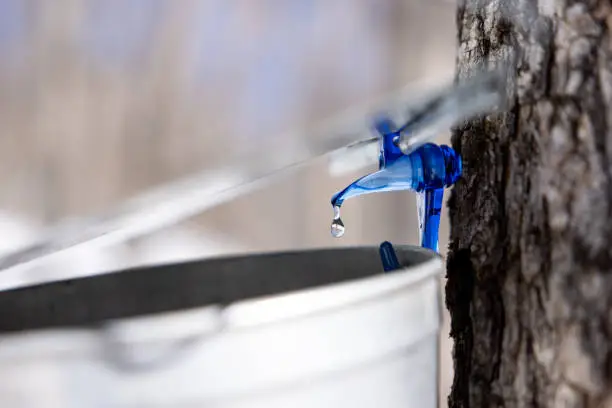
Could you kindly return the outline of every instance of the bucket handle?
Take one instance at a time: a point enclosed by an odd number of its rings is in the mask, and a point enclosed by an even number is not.
[[[122,372],[141,372],[162,369],[171,364],[177,364],[188,355],[191,350],[211,339],[225,328],[220,310],[216,306],[213,310],[207,310],[212,313],[213,322],[205,322],[189,314],[170,317],[175,321],[186,317],[188,333],[184,333],[181,337],[168,339],[158,338],[150,334],[156,331],[168,333],[168,320],[157,317],[152,318],[148,317],[134,321],[123,322],[119,321],[107,322],[98,327],[102,343],[101,352],[103,361],[115,369]],[[145,333],[145,338],[138,339],[139,333]],[[142,353],[146,355],[143,359]]]

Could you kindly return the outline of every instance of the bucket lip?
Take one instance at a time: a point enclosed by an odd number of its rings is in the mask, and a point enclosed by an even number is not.
[[[144,264],[108,270],[98,270],[89,272],[85,274],[78,272],[67,274],[63,272],[41,278],[38,273],[25,275],[17,273],[19,276],[13,278],[13,282],[6,284],[4,280],[11,280],[11,276],[0,270],[0,293],[42,286],[49,284],[75,280],[80,280],[138,270],[146,270],[176,266],[195,264],[206,262],[230,260],[237,260],[255,257],[263,257],[273,255],[286,255],[310,253],[358,250],[377,250],[378,246],[372,245],[349,245],[335,247],[325,246],[296,249],[289,249],[266,251],[248,251],[236,253],[227,253],[199,258],[181,260],[177,262],[173,261],[161,262],[154,264]],[[416,252],[433,258],[441,256],[437,253],[419,246],[404,244],[394,244],[394,248],[400,252]]]
[[[227,253],[200,258],[191,259],[175,262],[171,261],[158,263],[153,265],[139,265],[127,268],[108,271],[94,275],[119,273],[130,270],[161,268],[172,266],[178,266],[212,261],[235,260],[257,257],[264,257],[274,255],[286,255],[328,252],[350,251],[361,250],[374,250],[378,251],[379,245],[348,245],[335,247],[325,246],[321,246],[298,249],[287,249],[245,252],[235,253]],[[414,245],[404,244],[393,244],[394,249],[398,252],[409,252],[418,253],[432,259],[441,259],[441,255],[429,249]]]
[[[104,326],[116,335],[134,342],[145,342],[176,339],[185,336],[187,331],[199,337],[215,336],[224,333],[236,333],[309,318],[360,305],[372,301],[383,300],[395,294],[418,286],[441,276],[443,268],[441,257],[434,252],[417,247],[407,246],[398,246],[399,251],[414,250],[433,255],[427,260],[390,273],[383,273],[316,287],[312,287],[276,294],[265,295],[236,301],[225,305],[215,304],[199,307],[194,309],[173,311],[156,314],[149,314],[109,320]],[[176,319],[185,319],[183,329],[178,329],[171,333],[164,329],[169,319],[176,323]],[[436,295],[431,301],[438,303],[440,297]],[[151,324],[160,330],[151,330]],[[369,247],[350,247],[354,248],[371,248]]]
[[[405,289],[410,286],[416,286],[430,279],[441,276],[442,270],[442,261],[438,254],[418,247],[406,246],[395,246],[401,251],[414,250],[435,255],[426,261],[388,273],[358,278],[353,280],[333,283],[322,286],[306,288],[288,292],[261,296],[237,301],[229,304],[222,308],[225,324],[228,329],[237,329],[257,326],[310,316],[340,308],[348,307]],[[358,249],[371,247],[361,246],[357,247],[345,247]]]
[[[398,252],[417,251],[432,255],[426,260],[390,273],[382,273],[327,285],[239,300],[226,305],[214,304],[193,308],[119,318],[109,319],[100,326],[39,328],[22,332],[1,334],[4,344],[0,357],[4,358],[19,355],[21,341],[32,342],[45,349],[53,349],[61,353],[67,353],[83,347],[97,349],[101,342],[116,341],[120,344],[126,341],[130,344],[173,341],[188,338],[196,338],[202,340],[224,334],[234,334],[307,319],[315,319],[326,314],[376,301],[384,301],[396,294],[407,291],[414,287],[416,296],[421,285],[439,279],[443,270],[442,260],[439,255],[419,247],[397,246]],[[87,347],[77,339],[84,338],[94,340]],[[48,333],[54,341],[41,338],[36,334]],[[439,303],[439,295],[426,301]],[[172,330],[168,330],[168,323],[172,323]],[[99,339],[95,333],[104,335]]]
[[[349,307],[354,304],[372,299],[380,298],[442,273],[441,257],[433,251],[410,245],[396,245],[396,251],[403,264],[407,266],[399,270],[385,273],[381,264],[379,273],[374,265],[367,267],[373,271],[350,279],[334,281],[319,285],[289,288],[284,291],[264,293],[252,293],[246,297],[214,301],[209,303],[195,304],[186,301],[184,307],[165,306],[159,309],[153,308],[138,314],[126,313],[123,317],[111,311],[106,318],[102,316],[84,319],[78,317],[71,321],[40,324],[35,323],[28,327],[21,328],[16,331],[51,330],[77,330],[88,327],[107,327],[114,325],[141,326],[149,322],[176,321],[183,328],[177,332],[193,332],[192,326],[199,326],[199,332],[205,331],[211,334],[222,331],[259,326],[265,324],[295,319],[319,313],[327,313],[339,307]],[[378,247],[370,245],[264,252],[251,254],[227,255],[172,264],[176,265],[185,264],[193,266],[204,263],[217,261],[222,263],[224,259],[238,259],[244,262],[252,258],[292,254],[302,257],[322,252],[344,254],[340,257],[365,250],[378,257]],[[165,269],[169,266],[157,265],[152,267],[131,268],[125,271],[113,271],[109,275],[120,275],[124,272],[140,269],[139,280],[153,269]],[[72,293],[73,284],[69,282],[66,293],[60,281],[59,295]],[[9,327],[1,332],[3,336],[17,330]],[[198,311],[213,315],[209,318],[198,317]],[[10,296],[22,298],[20,288]],[[68,297],[66,306],[77,300]],[[160,329],[162,337],[171,336]]]

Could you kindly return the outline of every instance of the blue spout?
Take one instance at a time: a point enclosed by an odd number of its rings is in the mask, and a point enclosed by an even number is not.
[[[339,210],[345,200],[349,198],[367,194],[389,191],[411,190],[417,192],[419,201],[418,205],[421,236],[421,245],[437,251],[438,247],[438,233],[444,188],[454,184],[460,176],[462,171],[461,158],[451,147],[429,143],[423,145],[408,155],[404,154],[398,146],[399,132],[389,120],[384,119],[377,122],[375,127],[381,135],[380,141],[379,170],[357,180],[333,196],[331,202],[336,214],[335,221],[340,223]]]
[[[417,192],[434,189],[442,189],[451,185],[458,179],[461,173],[461,160],[454,150],[447,146],[440,146],[433,144],[425,144],[409,155],[396,156],[392,153],[387,155],[388,149],[381,153],[379,160],[380,165],[378,171],[360,178],[333,196],[331,202],[333,206],[341,206],[346,199],[366,194],[389,191],[410,190]]]
[[[398,269],[402,267],[401,266],[398,260],[397,256],[391,243],[385,240],[379,247],[379,252],[384,272],[390,272]]]

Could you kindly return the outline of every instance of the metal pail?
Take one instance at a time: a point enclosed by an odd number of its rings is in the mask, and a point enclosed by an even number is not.
[[[0,292],[0,406],[6,408],[168,407],[339,408],[435,408],[437,403],[438,339],[441,317],[440,286],[441,259],[435,254],[417,247],[397,246],[396,251],[403,269],[383,274],[377,246],[245,255],[142,268]]]

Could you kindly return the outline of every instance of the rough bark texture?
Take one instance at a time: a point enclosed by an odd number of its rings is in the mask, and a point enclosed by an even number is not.
[[[452,315],[451,334],[454,340],[455,377],[448,405],[456,407],[612,407],[612,223],[610,219],[612,207],[612,7],[608,1],[518,0],[460,0],[457,23],[459,28],[458,79],[469,75],[475,65],[509,63],[508,112],[467,123],[453,132],[453,146],[464,156],[464,178],[456,185],[450,199],[451,237],[448,260],[447,305]]]

